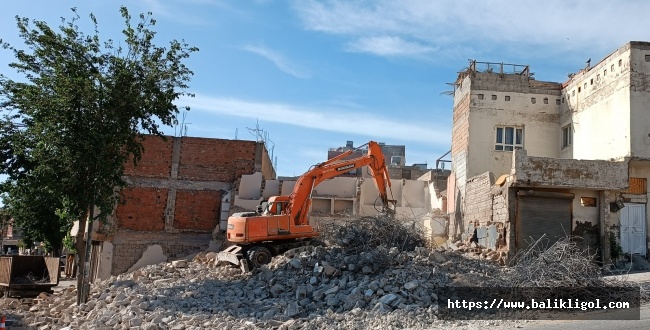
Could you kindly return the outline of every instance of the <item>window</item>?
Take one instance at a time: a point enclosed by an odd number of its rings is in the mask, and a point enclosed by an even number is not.
[[[619,67],[623,66],[622,65],[622,61],[623,60],[619,59],[618,64]]]
[[[581,206],[586,207],[596,207],[597,201],[597,199],[593,197],[581,197]]]
[[[581,91],[581,87],[578,87],[578,93],[582,92]]]
[[[611,71],[614,72],[614,64],[612,64],[610,68]]]
[[[645,60],[646,62],[650,62],[650,55],[645,55]]]
[[[598,74],[596,80],[596,81],[600,81],[600,74]]]
[[[523,149],[523,128],[518,127],[506,126],[501,126],[496,128],[496,137],[495,150],[500,151],[513,151],[514,148],[519,149]]]
[[[556,99],[556,104],[559,105],[561,104],[560,99]],[[562,99],[562,104],[564,100],[565,99]]]
[[[584,86],[584,87],[585,92],[587,88],[587,84],[585,81]]]
[[[549,102],[548,98],[545,97],[543,100],[544,104],[548,104]]]
[[[491,96],[492,100],[497,100],[497,95],[493,95]]]
[[[536,98],[531,98],[531,103],[534,104],[536,103]]]
[[[572,125],[570,124],[568,125],[563,127],[562,130],[562,148],[566,148],[572,145]]]
[[[590,79],[590,85],[593,85],[593,79],[594,78]]]
[[[606,76],[607,74],[607,69],[605,69],[603,75]]]
[[[483,100],[484,98],[484,94],[478,94],[478,98],[479,100]]]
[[[510,101],[510,96],[505,96],[505,101]]]

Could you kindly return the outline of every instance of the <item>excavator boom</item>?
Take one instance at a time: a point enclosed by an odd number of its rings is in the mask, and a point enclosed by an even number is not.
[[[340,176],[354,169],[367,166],[378,190],[383,209],[381,212],[394,213],[395,203],[388,195],[391,184],[384,156],[380,145],[371,140],[367,145],[368,149],[367,154],[356,158],[346,159],[354,152],[351,150],[314,166],[298,179],[291,194],[287,196],[273,196],[263,205],[261,214],[249,212],[233,214],[228,220],[227,240],[238,245],[220,253],[218,259],[235,263],[236,260],[243,270],[247,270],[249,265],[253,267],[269,262],[271,257],[285,249],[305,245],[310,239],[319,235],[317,231],[308,223],[308,213],[310,209],[313,191],[323,181]],[[245,257],[249,262],[242,261]]]

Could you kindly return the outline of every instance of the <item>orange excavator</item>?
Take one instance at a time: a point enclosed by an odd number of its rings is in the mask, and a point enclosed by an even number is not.
[[[378,198],[381,202],[381,213],[394,214],[395,206],[395,200],[389,199],[388,194],[390,190],[390,180],[381,146],[372,140],[367,144],[368,150],[367,154],[356,158],[344,159],[355,151],[350,150],[314,166],[297,180],[292,193],[288,196],[273,196],[259,206],[257,212],[248,212],[236,213],[229,217],[226,234],[228,240],[232,245],[218,254],[218,261],[226,261],[239,266],[244,271],[248,271],[252,267],[258,267],[271,261],[273,256],[292,248],[309,245],[319,234],[315,228],[308,223],[308,217],[314,188],[323,181],[342,175],[354,169],[367,166],[379,192]]]

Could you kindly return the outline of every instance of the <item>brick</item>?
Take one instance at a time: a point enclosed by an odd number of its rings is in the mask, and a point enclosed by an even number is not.
[[[142,142],[144,150],[141,160],[138,162],[137,167],[134,168],[132,158],[125,165],[124,174],[130,176],[157,178],[165,178],[169,177],[171,172],[172,157],[173,137],[167,137],[167,141],[163,141],[161,138],[153,136],[146,136]]]
[[[118,226],[121,228],[142,231],[163,230],[164,226],[164,211],[167,203],[168,189],[140,187],[128,187],[122,190],[122,197],[125,203],[120,203],[117,207],[116,213],[118,221]]]
[[[174,226],[177,229],[190,229],[207,231],[211,231],[219,224],[221,200],[221,193],[216,191],[177,190]]]

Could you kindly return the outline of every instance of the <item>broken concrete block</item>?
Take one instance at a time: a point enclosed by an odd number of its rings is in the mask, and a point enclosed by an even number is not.
[[[446,258],[443,255],[443,254],[437,251],[432,251],[429,255],[429,259],[436,262],[437,263],[442,263],[446,262]]]
[[[289,263],[293,268],[298,269],[302,268],[302,264],[300,260],[296,258],[293,258]]]
[[[392,308],[385,304],[381,302],[378,302],[373,309],[374,310],[380,313],[387,313],[392,312]]]
[[[294,301],[292,301],[288,303],[285,311],[285,315],[289,317],[293,317],[299,314],[300,313],[300,309],[299,304]]]
[[[448,240],[447,243],[447,247],[453,251],[457,251],[459,249],[458,245],[454,243],[450,240]]]
[[[269,291],[273,297],[276,297],[285,290],[283,286],[279,284],[276,284],[272,286]]]
[[[398,297],[396,294],[391,293],[383,296],[379,299],[379,302],[388,305],[395,301]]]
[[[307,291],[305,286],[299,286],[296,290],[296,300],[301,300],[307,297]]]
[[[188,264],[186,260],[174,260],[176,261],[172,261],[172,266],[176,268],[186,268]]]
[[[328,264],[324,264],[323,267],[323,271],[327,276],[331,276],[335,275],[336,272],[337,274],[337,270],[335,268]]]
[[[417,280],[413,280],[413,281],[408,282],[404,284],[404,287],[405,289],[410,291],[413,290],[419,286],[419,282]]]

